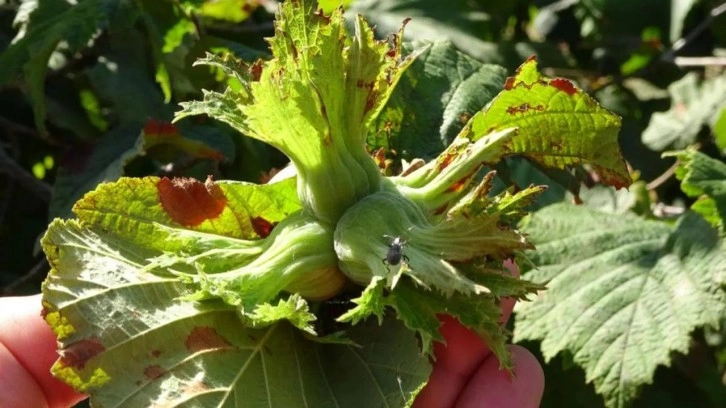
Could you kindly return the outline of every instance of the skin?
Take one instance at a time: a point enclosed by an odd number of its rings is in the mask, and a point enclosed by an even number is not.
[[[69,387],[50,375],[50,368],[58,357],[56,353],[56,336],[40,315],[41,307],[41,295],[34,296],[4,298],[0,299],[0,407],[35,407],[62,408],[69,407],[86,397],[75,392]]]
[[[520,346],[510,346],[514,364],[514,379],[499,369],[499,362],[484,342],[476,335],[464,327],[455,319],[449,316],[441,316],[442,325],[441,331],[446,343],[434,343],[435,362],[429,382],[419,395],[414,404],[414,408],[440,408],[444,407],[473,408],[495,407],[500,408],[539,408],[544,389],[544,374],[538,361],[530,352]],[[502,309],[501,324],[507,323],[515,303],[514,299],[503,299],[501,303]],[[517,266],[508,261],[504,264],[514,276],[520,275]]]
[[[436,361],[429,384],[422,391],[415,403],[415,408],[442,407],[466,408],[471,407],[534,408],[539,406],[544,387],[544,378],[541,367],[535,358],[526,350],[517,346],[511,346],[515,365],[515,376],[513,380],[506,373],[499,371],[499,363],[482,341],[452,318],[444,316],[442,320],[442,332],[447,345],[436,343],[435,350]],[[57,358],[55,335],[40,316],[41,302],[40,295],[24,297],[10,297],[0,299],[0,407],[8,408],[23,407],[64,408],[72,406],[86,397],[51,376],[49,369]],[[515,302],[506,299],[502,304],[502,322],[507,321]],[[518,273],[516,267],[508,264],[513,273]]]

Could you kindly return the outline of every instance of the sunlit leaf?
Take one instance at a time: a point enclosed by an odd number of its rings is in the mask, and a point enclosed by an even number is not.
[[[591,97],[568,80],[561,78],[548,79],[538,72],[536,58],[530,58],[505,82],[503,91],[493,99],[487,107],[473,117],[463,135],[475,140],[498,130],[517,127],[518,134],[505,149],[508,154],[520,154],[543,166],[561,169],[586,164],[593,166],[605,183],[619,188],[627,186],[631,181],[621,155],[618,138],[621,122],[620,118],[602,107]]]
[[[191,133],[191,138],[181,134],[176,126],[162,122],[150,120],[143,129],[132,125],[115,128],[103,136],[95,145],[77,149],[68,153],[61,163],[53,190],[53,195],[50,205],[50,216],[69,217],[71,208],[77,200],[103,182],[114,181],[126,174],[125,166],[132,160],[146,155],[151,148],[161,148],[167,153],[174,149],[178,149],[169,160],[173,161],[180,151],[188,153],[192,157],[203,158],[216,161],[230,160],[234,158],[234,152],[232,144],[226,136],[206,131],[204,127],[191,127],[184,133]]]
[[[704,154],[694,150],[681,151],[683,152],[670,153],[666,156],[676,156],[680,162],[675,174],[681,182],[681,188],[686,195],[699,199],[690,208],[700,214],[722,233],[726,232],[726,165],[721,161],[711,158]]]
[[[697,215],[690,213],[680,218],[675,226],[657,221],[647,221],[628,214],[617,215],[601,213],[586,207],[560,204],[547,207],[534,215],[524,228],[538,248],[528,255],[537,268],[522,275],[537,282],[547,282],[548,289],[530,303],[519,303],[516,308],[515,340],[540,339],[542,351],[547,361],[560,353],[568,353],[585,370],[587,381],[594,383],[596,391],[603,396],[608,407],[625,407],[636,398],[643,385],[651,383],[658,365],[670,365],[675,352],[686,353],[689,348],[692,330],[702,326],[718,324],[726,310],[726,294],[722,287],[726,279],[726,256],[716,232]]]
[[[54,374],[79,390],[91,393],[92,405],[127,407],[151,406],[156,403],[174,406],[189,404],[231,407],[242,406],[241,401],[255,401],[265,407],[290,407],[302,404],[317,407],[359,406],[360,401],[368,401],[373,406],[402,406],[411,400],[429,374],[429,362],[420,354],[414,335],[394,320],[386,319],[380,328],[373,321],[347,332],[356,345],[343,345],[314,342],[284,321],[261,329],[245,328],[233,307],[218,301],[191,302],[180,299],[189,293],[176,277],[163,278],[144,271],[141,266],[153,252],[116,238],[100,230],[85,228],[75,221],[56,221],[43,241],[54,269],[44,287],[44,316],[59,337],[61,358],[53,367]]]

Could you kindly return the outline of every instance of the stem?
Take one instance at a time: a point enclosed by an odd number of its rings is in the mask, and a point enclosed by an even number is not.
[[[674,62],[677,66],[681,67],[698,66],[726,66],[726,57],[703,56],[705,57],[675,57]]]
[[[707,17],[685,36],[674,42],[670,49],[661,55],[660,60],[663,61],[675,61],[675,54],[695,39],[712,24],[713,20],[726,11],[726,1],[720,5],[712,9]]]
[[[659,176],[647,184],[645,188],[649,191],[653,191],[668,180],[674,175],[676,170],[680,166],[680,161],[676,160],[674,164]]]

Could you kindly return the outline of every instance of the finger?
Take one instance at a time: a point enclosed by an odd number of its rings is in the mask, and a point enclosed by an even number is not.
[[[541,366],[534,356],[525,348],[515,345],[510,347],[512,354],[514,366],[514,374],[513,378],[505,371],[500,370],[498,360],[493,356],[487,358],[474,374],[463,390],[456,403],[455,408],[484,408],[488,407],[505,408],[536,408],[540,406],[544,388],[544,374]]]
[[[428,383],[416,400],[415,408],[436,407],[448,407],[452,405],[476,368],[492,353],[480,337],[465,327],[456,319],[447,315],[443,315],[439,317],[442,324],[440,331],[446,343],[434,343],[433,349],[436,360]],[[502,322],[506,322],[510,315],[515,303],[514,299],[502,299],[501,303],[502,311]],[[519,276],[519,271],[516,265],[507,260],[503,265],[515,276]]]
[[[25,406],[36,407],[48,407],[45,396],[37,383],[10,351],[0,342],[0,406],[5,407],[21,407]]]
[[[434,354],[436,358],[436,368],[443,370],[449,374],[459,375],[467,378],[480,363],[489,355],[490,351],[488,347],[478,335],[461,325],[459,321],[450,316],[442,315],[440,319],[442,323],[440,331],[446,343],[434,343]],[[501,302],[502,311],[501,318],[502,323],[506,322],[511,314],[516,300],[511,298],[503,298]],[[513,276],[519,276],[519,271],[516,265],[509,261],[505,261],[504,266],[510,271]]]
[[[502,298],[501,302],[502,314],[500,320],[500,324],[504,325],[509,319],[513,310],[514,306],[516,302],[516,299],[509,297],[505,298]],[[519,277],[520,273],[518,267],[515,263],[510,260],[506,260],[503,265],[510,273],[514,277]]]
[[[50,368],[58,357],[56,350],[56,336],[41,316],[41,295],[5,298],[0,299],[0,355],[2,371],[2,381],[0,381],[0,407],[31,406],[57,408],[71,406],[85,398],[51,375]],[[22,405],[13,405],[13,401],[6,402],[5,398],[22,398]]]
[[[440,319],[442,323],[440,331],[447,343],[434,343],[434,349],[435,363],[427,384],[417,397],[414,407],[419,408],[450,407],[457,399],[459,394],[474,370],[490,352],[487,346],[475,333],[461,325],[455,318],[444,314]]]

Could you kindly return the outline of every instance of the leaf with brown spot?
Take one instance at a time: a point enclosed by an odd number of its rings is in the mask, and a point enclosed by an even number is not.
[[[360,346],[314,342],[289,323],[275,323],[263,329],[251,329],[244,326],[235,307],[216,301],[182,301],[188,292],[184,284],[175,279],[139,272],[138,267],[150,253],[134,245],[118,241],[82,228],[77,221],[67,221],[64,229],[52,225],[43,245],[60,247],[59,257],[50,259],[53,268],[44,286],[44,300],[50,309],[61,313],[76,330],[72,337],[58,342],[66,363],[54,368],[55,375],[75,387],[89,393],[92,406],[123,406],[130,407],[194,405],[199,406],[235,406],[252,401],[274,408],[296,407],[304,400],[311,407],[360,406],[359,401],[370,401],[372,406],[403,406],[429,376],[429,361],[420,354],[416,337],[396,320],[386,320],[381,327],[376,321],[359,326],[347,334]],[[356,383],[356,392],[350,392],[350,383]],[[131,304],[137,316],[127,313]],[[284,393],[270,392],[283,389]]]
[[[470,122],[471,130],[466,136],[475,140],[485,137],[492,132],[509,128],[519,128],[519,134],[512,139],[503,155],[522,155],[544,167],[566,169],[588,163],[594,167],[604,183],[620,188],[628,186],[631,180],[618,144],[618,134],[621,124],[619,117],[603,108],[591,97],[577,88],[568,80],[562,78],[548,79],[538,72],[536,58],[532,57],[518,68],[514,76],[507,79],[504,84],[504,90],[499,93],[486,108],[475,115]]]
[[[566,79],[562,78],[555,78],[550,81],[549,84],[557,89],[566,93],[569,95],[574,95],[577,93],[577,89],[572,82]]]
[[[144,376],[149,380],[154,380],[162,376],[166,372],[163,368],[158,365],[153,365],[146,367],[144,371]]]
[[[185,226],[195,226],[205,221],[218,217],[224,209],[227,200],[218,188],[214,188],[214,184],[201,183],[198,179],[180,178],[169,179],[165,177],[158,182],[159,199],[164,209],[173,220]]]
[[[193,157],[205,158],[220,162],[226,161],[235,158],[213,147],[218,143],[207,143],[213,140],[197,140],[193,138],[187,137],[183,134],[186,133],[191,133],[195,130],[203,136],[206,134],[201,127],[186,129],[183,133],[181,129],[175,125],[169,122],[149,119],[144,126],[141,137],[142,138],[144,150],[153,154],[155,147],[160,146],[164,148],[164,156],[173,147]]]
[[[61,356],[61,362],[64,366],[78,368],[82,369],[88,361],[105,350],[105,348],[101,343],[98,338],[88,338],[71,343],[60,352]]]
[[[231,347],[228,341],[218,334],[214,328],[210,327],[194,327],[185,340],[185,346],[190,352],[194,353],[205,350]]]
[[[261,237],[253,227],[251,219],[262,217],[274,226],[292,213],[299,211],[301,207],[296,191],[296,179],[292,178],[270,184],[258,185],[244,182],[226,181],[214,182],[209,179],[206,183],[188,179],[161,179],[154,176],[140,179],[123,178],[116,182],[103,184],[77,202],[73,209],[76,216],[89,226],[100,227],[146,248],[169,252],[182,250],[195,253],[195,247],[190,245],[189,238],[178,237],[171,230],[182,226],[186,229],[224,237],[247,239],[256,239]],[[197,238],[209,240],[211,236]]]

